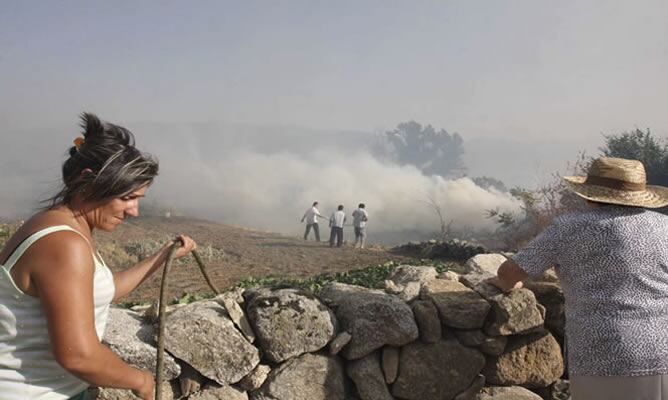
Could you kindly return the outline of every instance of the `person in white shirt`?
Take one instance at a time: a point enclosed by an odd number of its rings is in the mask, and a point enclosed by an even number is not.
[[[354,247],[356,247],[359,241],[360,245],[360,248],[364,248],[365,243],[366,239],[366,223],[368,220],[368,214],[365,208],[365,203],[360,203],[357,209],[352,213],[354,230],[355,234],[355,242]]]
[[[330,247],[333,247],[335,241],[336,241],[337,247],[341,247],[343,242],[343,227],[346,220],[346,216],[344,210],[343,212],[344,206],[339,204],[337,211],[332,214],[330,218],[329,225],[331,229],[330,236]]]
[[[46,207],[28,219],[0,249],[0,398],[4,400],[83,400],[90,385],[106,388],[130,389],[141,400],[154,399],[155,379],[151,371],[128,364],[102,342],[112,301],[117,301],[160,270],[170,251],[172,241],[128,269],[111,271],[100,257],[97,232],[112,232],[127,219],[139,216],[139,204],[159,172],[158,162],[135,147],[133,134],[126,128],[100,120],[95,114],[85,113],[81,115],[82,137],[77,137],[68,151],[69,155],[62,167],[62,181],[57,193],[45,201]],[[174,258],[186,257],[197,245],[189,236],[180,235],[175,239],[184,243],[175,253]]]
[[[320,242],[319,228],[318,221],[317,217],[326,218],[320,214],[317,208],[319,202],[315,201],[311,208],[307,209],[301,220],[303,223],[306,219],[306,226],[304,235],[304,239],[306,241],[312,227],[314,232],[316,241]]]

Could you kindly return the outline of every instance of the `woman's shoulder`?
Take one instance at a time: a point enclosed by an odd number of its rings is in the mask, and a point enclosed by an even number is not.
[[[65,213],[55,210],[45,210],[34,215],[23,223],[21,227],[17,232],[17,234],[27,237],[35,233],[48,228],[56,226],[65,226],[74,229],[72,218],[65,215]]]
[[[65,256],[64,257],[83,255],[90,252],[88,242],[81,234],[72,231],[66,228],[64,232],[58,232],[50,234],[33,241],[25,251],[25,255],[29,257],[44,257],[48,258]],[[72,222],[57,213],[53,213],[46,211],[34,215],[23,223],[23,224],[6,243],[5,248],[0,251],[0,263],[6,261],[19,247],[23,243],[37,233],[53,226],[66,226],[73,229]]]
[[[67,214],[56,210],[47,210],[38,213],[29,218],[14,235],[13,240],[19,243],[24,241],[31,236],[48,228],[61,226],[66,227],[62,231],[68,231],[57,235],[48,235],[48,238],[43,242],[54,242],[58,244],[62,244],[74,242],[74,246],[79,247],[75,244],[80,241],[86,243],[87,239],[77,230],[72,218],[67,216]]]

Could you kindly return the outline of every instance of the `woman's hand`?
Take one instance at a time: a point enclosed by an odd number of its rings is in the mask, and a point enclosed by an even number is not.
[[[181,246],[177,248],[176,252],[174,254],[174,259],[176,259],[189,255],[191,251],[192,251],[197,249],[197,245],[193,239],[188,236],[184,235],[178,235],[173,241],[173,243],[177,242],[181,242]]]
[[[149,371],[141,370],[143,380],[141,386],[137,388],[132,390],[133,394],[139,397],[143,400],[153,400],[155,392],[155,381],[153,376]]]
[[[523,287],[522,281],[528,277],[528,274],[512,259],[507,259],[498,268],[496,277],[488,279],[487,282],[495,286],[504,292],[508,292],[514,289],[518,289]]]

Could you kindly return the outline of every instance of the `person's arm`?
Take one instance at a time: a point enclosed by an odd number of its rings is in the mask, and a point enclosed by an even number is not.
[[[497,272],[497,277],[493,278],[489,282],[503,291],[507,292],[517,287],[522,287],[521,282],[530,276],[536,278],[542,275],[546,269],[558,263],[560,253],[559,249],[563,247],[568,236],[567,231],[558,219],[553,222],[553,223],[516,254],[512,258],[505,261],[499,268]]]
[[[169,252],[172,242],[169,242],[157,252],[127,269],[113,273],[114,278],[115,290],[114,300],[121,298],[132,291],[149,277],[157,270],[163,266]],[[174,255],[174,259],[180,258],[186,256],[193,250],[197,248],[196,244],[189,236],[179,235],[176,240],[180,240],[183,245],[177,249]]]
[[[49,268],[36,268],[30,275],[45,314],[53,354],[56,361],[66,370],[79,378],[96,386],[129,389],[144,399],[153,399],[154,379],[150,372],[134,368],[124,362],[99,340],[95,328],[93,289],[94,265],[91,250],[87,242],[77,234],[70,232],[58,232],[39,241],[33,251],[38,251],[45,255],[38,260]]]

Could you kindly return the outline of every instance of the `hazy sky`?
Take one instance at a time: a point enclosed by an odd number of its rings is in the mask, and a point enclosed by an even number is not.
[[[469,181],[447,181],[421,176],[418,170],[377,164],[351,136],[331,134],[340,131],[363,133],[382,132],[410,119],[462,134],[470,176],[491,175],[509,184],[530,186],[576,158],[578,150],[595,151],[605,134],[650,127],[657,136],[668,137],[668,1],[536,1],[160,1],[0,1],[0,179],[4,185],[0,198],[0,216],[18,213],[56,181],[63,153],[76,134],[77,116],[85,109],[133,130],[139,142],[160,157],[162,173],[154,191],[167,202],[189,210],[209,210],[221,220],[296,233],[301,227],[295,223],[312,200],[319,199],[330,208],[343,201],[349,207],[364,199],[385,226],[399,229],[433,222],[433,212],[424,209],[424,195],[436,196],[463,226],[485,226],[484,208],[503,207],[516,210],[519,205],[506,195],[478,191]],[[226,153],[218,158],[211,134]],[[260,217],[272,213],[283,216],[272,221]]]
[[[664,1],[350,1],[116,1],[112,2],[66,1],[0,1],[0,119],[4,128],[43,127],[53,123],[69,123],[83,109],[97,111],[111,121],[142,121],[169,122],[212,121],[293,125],[321,128],[367,130],[391,128],[401,121],[413,119],[467,135],[550,136],[556,138],[597,141],[600,133],[649,126],[662,135],[668,130],[668,78],[668,3]]]

